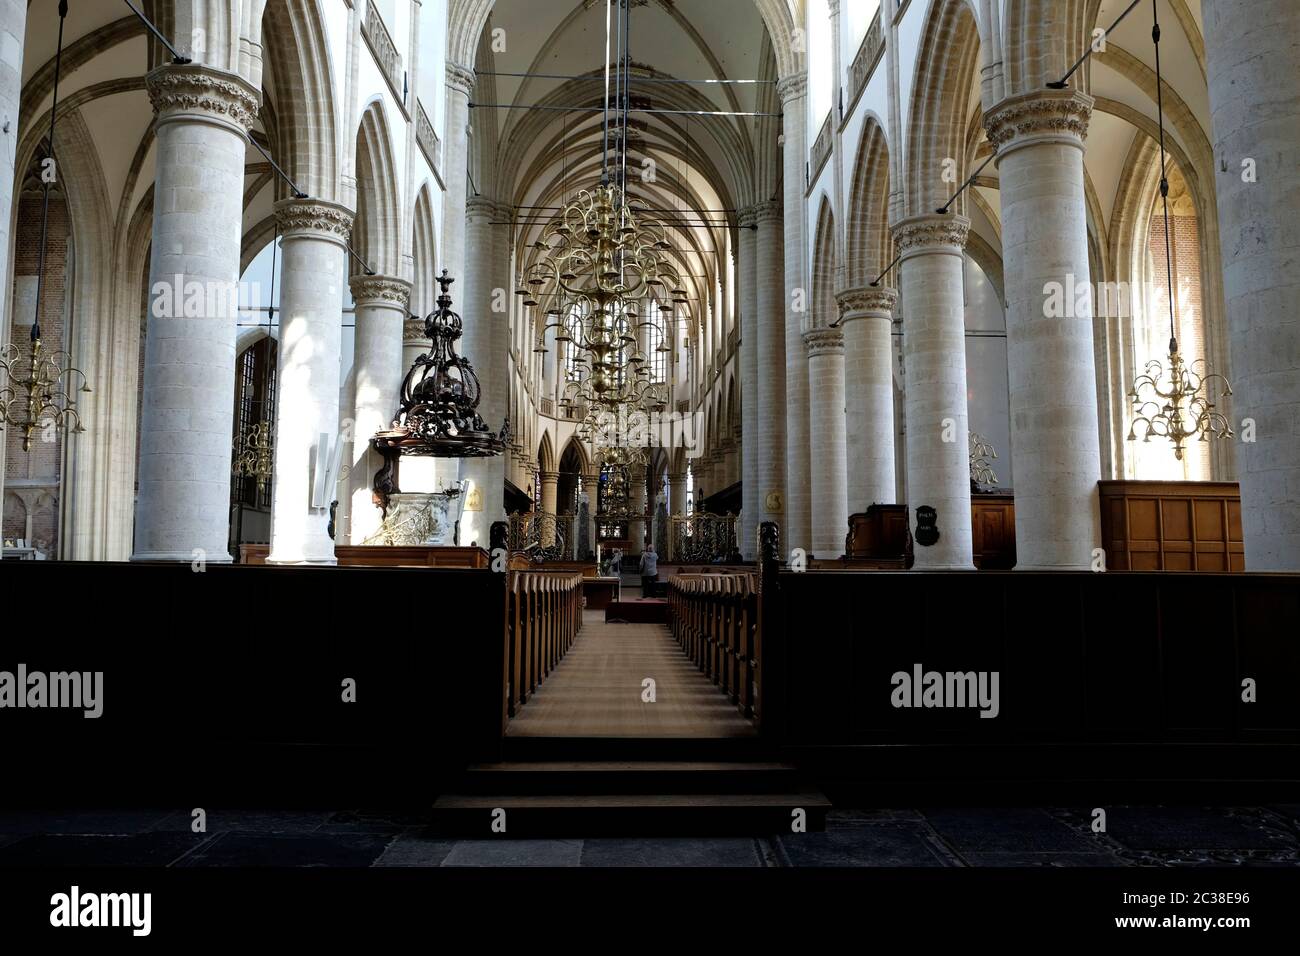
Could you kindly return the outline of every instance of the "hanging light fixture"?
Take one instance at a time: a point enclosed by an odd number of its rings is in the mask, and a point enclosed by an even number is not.
[[[1137,440],[1136,427],[1141,422],[1144,426],[1143,441],[1148,443],[1153,435],[1171,441],[1176,460],[1182,461],[1187,441],[1194,439],[1207,443],[1211,438],[1231,439],[1234,434],[1226,417],[1217,407],[1216,400],[1233,394],[1229,382],[1223,375],[1214,373],[1202,358],[1186,364],[1179,350],[1175,324],[1175,304],[1167,178],[1160,50],[1160,29],[1157,4],[1152,0],[1154,23],[1152,32],[1155,54],[1161,173],[1160,188],[1163,210],[1170,324],[1168,367],[1158,360],[1148,361],[1143,374],[1136,378],[1129,393],[1133,417],[1127,441]]]
[[[43,202],[35,313],[28,342],[24,349],[16,343],[8,343],[0,357],[0,430],[7,426],[22,431],[22,449],[29,452],[32,433],[38,429],[65,429],[74,435],[85,432],[76,404],[76,393],[90,393],[85,373],[71,364],[71,355],[63,350],[47,351],[41,339],[40,319],[43,302],[50,197],[53,181],[46,177],[43,181]],[[65,19],[68,11],[67,0],[61,0],[58,10],[59,18],[58,42],[55,63],[49,137],[49,158],[57,175],[55,134]]]
[[[258,498],[264,498],[273,473],[273,446],[272,442],[273,428],[271,422],[266,420],[249,425],[241,435],[235,447],[236,454],[232,471],[236,478],[256,478]]]
[[[566,409],[586,408],[589,412],[647,403],[662,410],[668,399],[660,383],[650,382],[649,362],[640,344],[647,339],[667,341],[660,314],[688,301],[682,278],[668,256],[672,248],[666,227],[642,200],[629,198],[626,191],[630,58],[628,46],[630,11],[619,10],[623,39],[617,96],[622,107],[618,130],[614,131],[619,155],[616,169],[610,173],[611,122],[609,113],[610,57],[609,0],[607,0],[604,129],[601,185],[580,191],[545,228],[534,247],[544,251],[541,260],[529,268],[518,292],[525,306],[538,309],[547,317],[538,331],[535,352],[546,352],[545,332],[555,328],[555,340],[577,350],[575,378],[566,384],[561,404]]]
[[[451,310],[449,287],[454,280],[444,270],[437,280],[442,290],[437,300],[438,309],[425,318],[425,332],[433,342],[430,351],[417,357],[403,381],[399,409],[392,427],[375,434],[371,444],[388,460],[399,455],[438,457],[489,457],[501,454],[509,437],[508,419],[499,432],[492,432],[477,411],[481,396],[481,386],[469,360],[457,354],[455,343],[461,337],[463,325],[460,316]]]

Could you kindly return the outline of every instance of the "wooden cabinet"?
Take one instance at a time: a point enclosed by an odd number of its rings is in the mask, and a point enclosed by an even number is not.
[[[1102,537],[1109,570],[1146,570],[1239,572],[1245,570],[1239,486],[1233,482],[1144,481],[1100,481],[1099,485]]]
[[[977,569],[1006,570],[1013,568],[1016,562],[1014,500],[1012,494],[973,494],[971,499],[973,558]]]
[[[871,559],[895,563],[902,568],[911,554],[911,539],[907,506],[900,504],[871,504],[866,512],[851,515],[845,545],[845,557],[852,559]]]

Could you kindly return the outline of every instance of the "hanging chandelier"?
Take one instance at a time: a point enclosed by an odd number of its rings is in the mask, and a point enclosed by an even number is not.
[[[437,302],[438,309],[425,318],[425,331],[432,343],[430,351],[418,356],[403,380],[399,409],[392,427],[375,434],[371,444],[390,462],[397,455],[437,457],[489,457],[501,454],[509,437],[508,419],[499,432],[493,433],[477,411],[481,396],[481,386],[469,360],[457,354],[455,344],[462,334],[463,324],[460,316],[451,310],[450,284],[454,281],[445,269],[437,279],[441,289]]]
[[[84,372],[72,365],[70,353],[60,350],[47,352],[41,338],[40,318],[43,302],[50,194],[54,182],[43,178],[42,219],[39,252],[35,314],[28,343],[25,349],[14,343],[7,344],[0,357],[0,430],[7,426],[21,430],[23,451],[30,451],[32,433],[37,430],[61,429],[78,435],[85,432],[76,404],[76,394],[91,392]],[[55,126],[58,109],[64,29],[68,8],[66,0],[61,1],[58,8],[59,25],[48,141],[50,160],[55,158]]]
[[[270,421],[262,421],[249,426],[235,444],[235,455],[232,472],[236,478],[255,478],[259,498],[264,497],[273,473],[273,448],[272,444],[273,426]]]
[[[1170,440],[1177,460],[1182,461],[1187,442],[1194,439],[1207,443],[1211,438],[1230,439],[1234,435],[1227,417],[1217,409],[1216,400],[1234,394],[1225,376],[1213,372],[1202,358],[1187,364],[1180,353],[1175,324],[1175,304],[1168,194],[1170,189],[1167,174],[1163,114],[1160,39],[1157,4],[1153,3],[1154,23],[1152,33],[1155,55],[1161,172],[1160,189],[1163,211],[1170,326],[1169,350],[1166,364],[1158,360],[1147,361],[1143,374],[1136,378],[1129,393],[1133,417],[1127,440],[1136,441],[1138,423],[1144,426],[1142,440],[1148,443],[1153,435]]]
[[[607,1],[604,127],[601,184],[579,191],[546,226],[533,246],[541,253],[538,261],[528,268],[517,292],[526,308],[539,309],[545,318],[538,322],[535,352],[546,352],[546,332],[555,329],[554,340],[573,350],[574,376],[566,385],[560,406],[567,413],[648,404],[661,411],[668,401],[666,384],[652,382],[646,352],[652,339],[655,353],[671,351],[664,318],[689,301],[680,273],[671,261],[667,228],[644,201],[628,196],[626,175],[630,70],[629,17],[620,5],[622,49],[616,96],[620,108],[619,129],[612,132],[619,155],[613,172],[610,167],[610,102],[609,5]]]

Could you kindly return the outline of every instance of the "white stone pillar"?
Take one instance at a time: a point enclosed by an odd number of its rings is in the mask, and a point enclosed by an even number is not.
[[[467,202],[465,279],[458,302],[464,330],[457,350],[472,362],[482,390],[478,412],[493,433],[500,429],[507,415],[509,382],[508,307],[513,288],[509,282],[508,248],[504,264],[501,239],[509,227],[492,224],[503,221],[506,213],[494,203],[482,197],[471,197]],[[487,542],[491,523],[505,519],[504,490],[506,459],[503,455],[461,460],[460,475],[482,492],[483,511],[463,514],[460,540]]]
[[[553,545],[555,540],[555,522],[559,473],[554,471],[542,471],[539,476],[541,484],[541,513],[545,516],[539,541],[543,547],[549,547]]]
[[[635,466],[629,471],[632,484],[631,502],[634,515],[645,516],[647,511],[647,482],[646,471],[643,466]],[[644,549],[644,540],[650,527],[648,522],[642,521],[634,521],[629,524],[629,533],[632,539],[630,543],[628,553],[632,555],[640,555]]]
[[[964,327],[963,250],[969,233],[970,221],[961,216],[928,214],[904,219],[893,226],[893,235],[902,256],[903,332],[906,390],[905,402],[908,503],[914,540],[915,568],[919,570],[973,570]],[[937,510],[938,541],[925,545],[926,534],[917,539],[917,509],[928,506]]]
[[[349,280],[355,308],[353,447],[351,458],[350,544],[361,544],[378,530],[382,520],[382,512],[372,501],[372,478],[382,464],[382,458],[371,449],[370,440],[376,432],[389,427],[398,409],[401,385],[405,370],[403,366],[403,328],[407,318],[411,284],[398,277],[358,275]]]
[[[737,283],[737,300],[740,316],[739,332],[740,336],[741,460],[742,506],[738,543],[742,556],[749,560],[756,559],[756,535],[762,509],[759,472],[760,468],[759,425],[760,390],[763,386],[759,379],[759,360],[757,244],[757,208],[749,207],[741,211],[738,218]]]
[[[781,207],[777,202],[765,202],[756,206],[756,267],[757,387],[758,407],[756,431],[744,437],[757,446],[758,453],[755,533],[758,524],[765,521],[785,522],[786,388],[784,281],[782,261],[783,240]],[[757,539],[751,539],[747,545],[757,554]]]
[[[134,561],[193,561],[197,555],[212,563],[228,563],[237,299],[241,247],[246,134],[259,107],[259,93],[239,77],[205,67],[167,65],[148,74],[147,85],[156,115],[157,167],[154,191],[148,326],[144,363]],[[203,316],[175,315],[174,303],[188,299],[191,291],[200,292]]]
[[[784,270],[785,362],[784,403],[786,416],[785,519],[782,529],[782,544],[786,553],[795,548],[808,549],[811,543],[811,471],[809,455],[809,388],[807,355],[803,340],[810,297],[810,285],[806,263],[807,208],[805,198],[808,152],[806,122],[807,105],[806,76],[801,72],[781,79],[777,87],[783,106]]]
[[[1101,546],[1097,481],[1101,478],[1091,296],[1076,300],[1073,290],[1090,288],[1083,148],[1093,100],[1081,92],[1042,90],[1009,98],[991,110],[984,119],[989,140],[996,150],[1000,185],[1004,278],[1007,301],[1007,343],[1012,452],[1015,465],[1015,532],[1018,569],[1085,569],[1091,566],[1093,549]],[[1066,300],[1063,317],[1046,307],[1054,288],[1056,301]]]
[[[400,485],[404,491],[419,492],[439,492],[446,486],[454,486],[458,477],[456,461],[452,460],[420,456],[407,456],[400,464]],[[414,316],[409,314],[403,318],[401,372],[398,381],[398,392],[407,373],[413,366],[417,358],[431,350],[431,341],[425,333],[425,315]],[[391,414],[397,410],[399,395],[395,391]],[[370,478],[372,482],[374,476],[372,471]]]
[[[1300,44],[1300,21],[1293,0],[1203,0],[1208,85],[1215,155],[1226,167],[1215,176],[1231,353],[1231,371],[1233,428],[1241,439],[1244,419],[1253,421],[1253,442],[1240,441],[1237,458],[1241,495],[1246,567],[1252,571],[1300,571],[1300,361],[1300,280],[1296,266],[1300,253],[1297,204],[1300,199],[1300,73],[1295,62]]]
[[[818,328],[805,333],[804,340],[808,354],[810,407],[810,465],[812,494],[812,553],[821,559],[843,555],[848,515],[845,398],[845,366],[844,333],[838,328]]]
[[[469,101],[475,82],[475,75],[472,69],[453,63],[446,63],[446,113],[444,151],[442,170],[446,187],[443,200],[443,240],[440,252],[442,266],[464,288],[468,151]]]
[[[597,535],[597,516],[599,496],[599,470],[584,473],[582,477],[583,487],[583,492],[587,499],[588,509],[588,539],[590,543],[591,553],[595,553],[598,540]],[[580,554],[580,558],[586,556]]]
[[[849,514],[864,513],[872,503],[889,504],[896,502],[896,476],[893,367],[892,312],[898,296],[895,289],[862,287],[844,290],[836,295],[842,313],[845,344],[845,389],[847,480],[847,504]]]
[[[270,553],[266,562],[276,564],[335,564],[334,543],[327,533],[329,501],[313,501],[319,467],[328,467],[337,441],[341,333],[346,245],[352,226],[353,212],[337,204],[315,199],[279,201],[274,208],[282,238],[282,272]],[[329,447],[318,448],[323,433]]]

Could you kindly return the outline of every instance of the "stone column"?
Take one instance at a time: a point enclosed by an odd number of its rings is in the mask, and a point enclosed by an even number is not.
[[[472,362],[481,384],[480,415],[494,433],[502,427],[508,408],[509,370],[508,332],[509,260],[502,261],[502,240],[508,233],[508,227],[495,225],[505,214],[496,204],[482,197],[472,197],[467,203],[467,249],[464,284],[460,290],[457,309],[465,325],[458,351]],[[486,541],[490,524],[505,519],[504,490],[506,460],[504,455],[462,459],[459,474],[482,492],[483,508],[481,512],[466,512],[462,520],[462,540]]]
[[[972,550],[964,325],[963,250],[969,233],[970,221],[960,216],[927,214],[905,219],[894,225],[892,233],[902,255],[902,290],[904,301],[904,351],[906,390],[906,459],[909,509],[914,539],[917,533],[917,508],[928,506],[937,510],[938,541],[926,546],[924,533],[915,543],[915,569],[970,570],[974,568]]]
[[[319,480],[318,469],[329,466],[337,440],[341,328],[346,245],[354,214],[338,204],[315,199],[279,201],[274,208],[282,237],[282,272],[270,553],[268,564],[334,564],[334,543],[327,533],[329,501],[313,502],[313,485]],[[319,448],[322,433],[330,445]]]
[[[837,299],[843,318],[845,349],[845,392],[848,514],[864,513],[872,503],[890,504],[896,501],[893,370],[892,313],[898,295],[895,289],[862,287],[838,292]]]
[[[765,202],[756,206],[756,323],[758,335],[757,378],[758,413],[756,431],[746,434],[746,440],[754,443],[758,451],[758,485],[756,522],[773,521],[781,524],[785,523],[786,391],[784,280],[782,262],[783,241],[781,206],[775,202]],[[747,545],[757,553],[756,541],[752,539]]]
[[[845,372],[844,333],[838,328],[818,328],[805,333],[804,340],[808,352],[811,431],[810,435],[812,504],[812,553],[823,559],[843,555],[848,514],[845,396]]]
[[[740,317],[741,446],[742,511],[738,531],[738,544],[743,557],[749,560],[756,559],[756,535],[762,509],[760,490],[759,406],[760,400],[759,359],[757,241],[757,207],[748,207],[740,212],[738,222],[737,281],[737,300]]]
[[[594,554],[598,540],[596,522],[599,504],[599,470],[584,473],[582,477],[583,491],[587,498],[589,511],[588,520],[588,534],[591,550]]]
[[[1079,92],[1042,90],[1009,98],[991,110],[984,119],[989,140],[997,152],[1000,186],[1004,276],[1007,304],[1007,343],[1012,452],[1015,465],[1015,528],[1018,569],[1086,569],[1091,565],[1093,549],[1100,547],[1100,518],[1097,483],[1101,476],[1091,297],[1076,302],[1071,290],[1090,287],[1083,150],[1093,99]],[[1063,317],[1045,307],[1054,288],[1056,301],[1067,298]]]
[[[543,547],[551,547],[555,541],[555,527],[554,520],[556,515],[558,483],[559,473],[554,471],[542,471],[539,476],[541,484],[541,513],[548,518],[542,518],[544,522],[539,540]]]
[[[1237,454],[1246,563],[1250,571],[1300,571],[1300,331],[1300,278],[1295,267],[1300,254],[1300,231],[1297,227],[1297,199],[1300,195],[1300,74],[1294,61],[1300,44],[1300,22],[1292,0],[1203,0],[1206,65],[1215,153],[1222,165],[1215,180],[1230,336],[1233,427],[1241,439],[1251,427],[1254,441],[1240,441]]]
[[[810,287],[806,262],[806,166],[808,158],[806,77],[803,72],[780,79],[777,87],[783,106],[784,269],[785,285],[782,311],[785,317],[785,376],[783,400],[786,415],[785,522],[781,529],[785,551],[811,546],[811,469],[809,455],[809,389],[807,356],[802,337],[805,330]]]
[[[378,530],[383,515],[372,502],[372,479],[383,460],[369,448],[370,437],[391,424],[399,405],[401,384],[405,371],[403,364],[403,329],[407,318],[411,284],[402,279],[379,275],[371,276],[359,275],[350,280],[355,309],[354,383],[352,474],[349,483],[351,490],[351,544],[360,544]]]
[[[464,289],[468,150],[469,103],[475,82],[474,72],[471,68],[448,62],[446,66],[446,111],[443,172],[446,187],[443,203],[443,238],[440,254],[442,266]]]
[[[671,472],[667,475],[668,487],[668,508],[670,516],[685,515],[687,500],[687,474],[678,472]],[[676,546],[673,522],[670,519],[668,531],[668,552],[666,556],[668,560],[675,560],[674,550]]]
[[[632,483],[632,508],[635,515],[645,516],[647,512],[647,478],[644,466],[634,466],[631,470],[630,475]],[[644,549],[644,541],[649,529],[649,522],[631,522],[629,530],[632,540],[629,547],[629,554],[640,555]]]
[[[259,93],[239,77],[202,66],[167,65],[148,74],[147,87],[156,114],[157,168],[154,190],[149,312],[144,363],[134,561],[230,562],[228,553],[238,279],[240,272],[246,134],[259,107]],[[203,292],[204,315],[176,315],[164,306],[187,296],[192,289]]]

